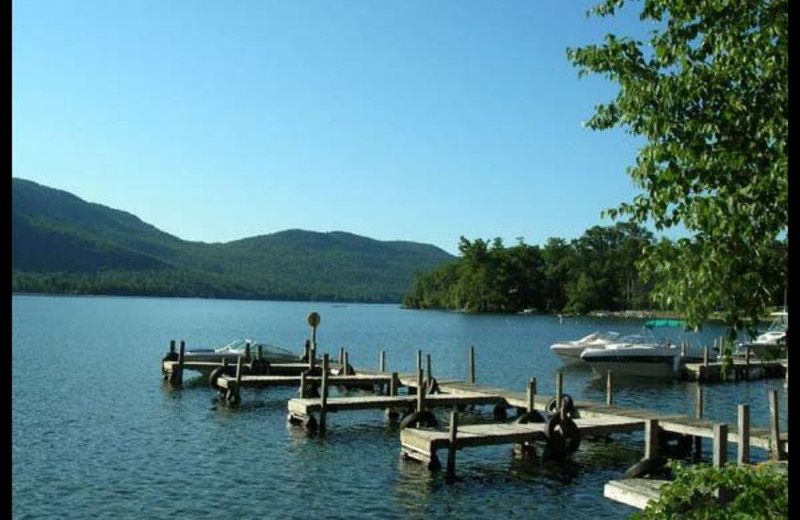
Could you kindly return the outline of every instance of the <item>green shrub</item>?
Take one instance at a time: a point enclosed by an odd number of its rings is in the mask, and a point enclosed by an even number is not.
[[[669,465],[675,477],[673,481],[662,487],[659,500],[648,505],[646,509],[631,516],[632,519],[651,520],[684,519],[722,520],[737,519],[788,519],[788,472],[782,472],[773,464],[763,464],[756,466],[740,466],[729,464],[720,469],[706,464],[685,466],[673,460]]]

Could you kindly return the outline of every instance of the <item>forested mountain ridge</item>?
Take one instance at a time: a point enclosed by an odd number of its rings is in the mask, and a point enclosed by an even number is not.
[[[437,268],[456,258],[433,245],[396,241],[380,241],[344,232],[321,232],[291,230],[224,243],[190,242],[166,233],[126,212],[87,202],[67,192],[46,187],[27,180],[12,178],[12,290],[31,292],[60,292],[280,299],[399,302],[412,283],[414,273]]]

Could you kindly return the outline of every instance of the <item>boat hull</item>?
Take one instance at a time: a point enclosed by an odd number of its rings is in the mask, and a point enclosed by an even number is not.
[[[603,376],[610,370],[615,376],[620,375],[630,377],[645,377],[650,378],[657,377],[668,378],[675,377],[678,372],[678,357],[674,355],[638,355],[634,356],[628,355],[612,355],[586,355],[582,356],[583,361],[590,366],[595,373]]]

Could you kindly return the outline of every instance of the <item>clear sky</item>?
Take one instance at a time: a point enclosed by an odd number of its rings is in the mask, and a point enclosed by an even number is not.
[[[549,237],[576,238],[591,226],[612,224],[599,214],[636,194],[625,168],[633,163],[639,142],[621,131],[596,132],[582,126],[597,104],[612,99],[617,87],[600,77],[580,77],[566,57],[566,48],[601,42],[604,33],[643,34],[638,2],[608,20],[584,15],[598,1],[570,0],[14,0],[12,4],[12,175],[68,191],[84,199],[129,212],[167,232],[188,240],[222,242],[295,228],[319,231],[346,231],[381,240],[406,240],[433,244],[455,254],[459,237],[492,239],[499,236],[510,246],[521,236],[528,244],[543,244]]]

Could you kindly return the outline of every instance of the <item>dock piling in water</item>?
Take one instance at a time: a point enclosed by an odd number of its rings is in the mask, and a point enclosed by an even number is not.
[[[475,374],[475,351],[474,346],[470,346],[469,351],[469,382],[474,385],[476,381]]]
[[[739,437],[737,459],[738,465],[744,465],[749,464],[750,460],[749,452],[750,436],[750,421],[749,404],[740,404],[738,407],[738,431]]]

